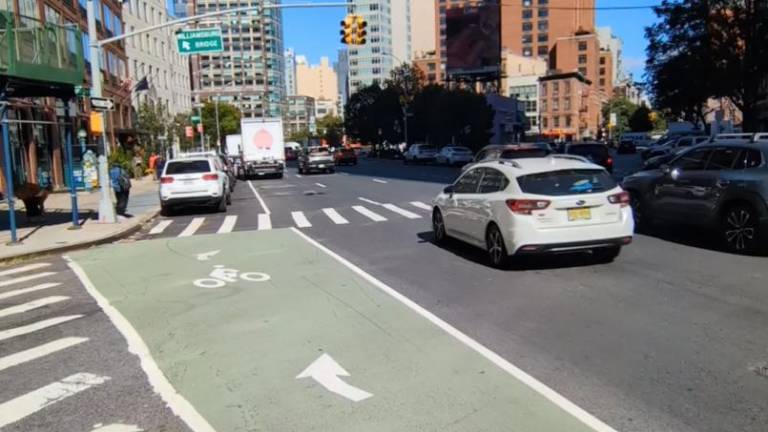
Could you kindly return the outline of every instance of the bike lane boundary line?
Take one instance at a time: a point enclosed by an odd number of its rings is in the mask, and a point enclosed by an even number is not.
[[[398,301],[485,358],[504,371],[568,413],[592,429],[597,432],[619,432],[546,385],[483,345],[427,310],[410,299],[338,254],[326,247],[296,228],[289,228],[300,237],[382,291]]]
[[[217,432],[208,422],[194,407],[188,400],[175,390],[153,358],[148,347],[139,334],[126,318],[98,291],[82,267],[68,256],[62,256],[69,267],[76,275],[87,292],[91,296],[113,324],[126,340],[129,352],[137,356],[152,388],[162,399],[171,410],[192,430],[196,432]]]

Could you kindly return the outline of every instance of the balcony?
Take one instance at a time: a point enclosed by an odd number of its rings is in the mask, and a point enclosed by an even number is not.
[[[44,23],[34,18],[22,17],[16,22],[12,13],[7,11],[0,11],[0,75],[15,78],[67,85],[81,85],[84,81],[84,57],[80,30],[76,28]]]

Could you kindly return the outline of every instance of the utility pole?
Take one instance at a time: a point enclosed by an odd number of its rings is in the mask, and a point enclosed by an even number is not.
[[[103,152],[98,159],[98,173],[100,188],[100,197],[98,214],[100,223],[116,223],[117,220],[110,193],[111,183],[109,179],[107,156],[109,152],[106,127],[101,136],[103,148]],[[91,72],[91,83],[92,87],[91,92],[91,97],[102,97],[102,86],[100,66],[100,51],[98,43],[98,33],[96,23],[95,5],[93,0],[87,0],[87,15],[88,31],[91,42],[90,50],[91,56],[90,68]],[[105,116],[102,114],[102,123],[106,126]]]
[[[221,148],[222,144],[221,139],[221,133],[219,113],[219,95],[217,94],[215,98],[215,114],[216,124],[217,140],[216,145],[218,149],[217,150],[221,152]]]

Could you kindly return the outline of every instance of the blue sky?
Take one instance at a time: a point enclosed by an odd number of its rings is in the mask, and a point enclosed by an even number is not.
[[[305,55],[311,63],[318,63],[321,56],[328,56],[333,61],[339,48],[344,47],[339,42],[339,22],[345,14],[345,8],[288,9],[283,12],[285,45],[288,48],[293,48],[297,54]],[[597,10],[598,26],[612,26],[615,35],[624,41],[624,60],[627,70],[633,73],[636,80],[642,79],[642,72],[645,55],[644,27],[654,22],[655,16],[650,8],[639,10]],[[657,4],[659,0],[597,0],[597,7],[648,5]],[[286,0],[286,4],[295,3],[299,0]],[[411,0],[415,1],[434,1],[432,0]],[[305,4],[308,0],[301,0]]]

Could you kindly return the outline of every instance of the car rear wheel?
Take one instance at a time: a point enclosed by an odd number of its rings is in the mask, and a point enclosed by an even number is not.
[[[222,197],[218,204],[217,209],[220,212],[226,212],[227,210],[227,202],[226,197]]]
[[[622,248],[618,246],[614,246],[610,247],[596,249],[592,251],[592,253],[596,260],[603,263],[608,263],[614,261],[619,255]]]
[[[226,205],[231,205],[232,203],[232,198],[231,193],[228,193],[226,199]]]
[[[433,236],[434,240],[437,244],[441,244],[445,242],[447,236],[446,231],[444,220],[441,211],[436,208],[433,211],[432,220],[433,232]]]
[[[630,206],[631,206],[636,230],[643,230],[648,228],[651,224],[651,220],[647,213],[644,202],[637,192],[631,191],[630,194]]]
[[[753,208],[747,205],[741,204],[729,207],[724,214],[721,223],[721,234],[726,247],[732,252],[741,253],[748,253],[757,251],[760,239],[759,224],[757,214]]]
[[[507,266],[509,259],[502,234],[497,225],[491,224],[488,228],[486,234],[486,250],[490,264],[494,267],[499,268],[504,268]]]
[[[172,214],[172,208],[168,205],[161,204],[160,212],[161,216],[171,216]]]

